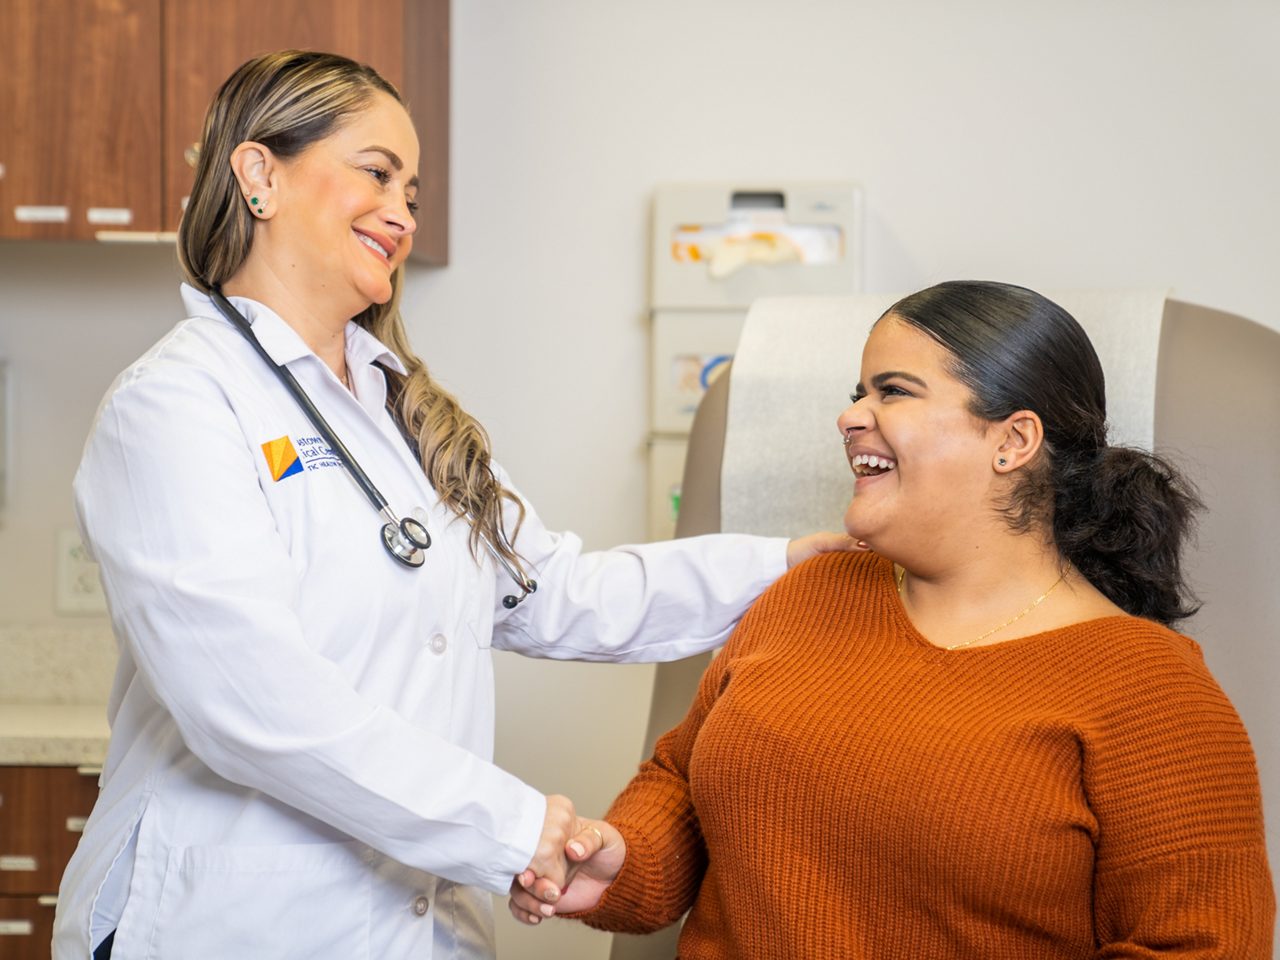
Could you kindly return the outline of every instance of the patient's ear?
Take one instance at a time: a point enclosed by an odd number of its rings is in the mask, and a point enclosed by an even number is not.
[[[996,427],[997,448],[994,453],[992,466],[997,474],[1008,474],[1033,461],[1044,443],[1043,425],[1038,415],[1031,410],[1020,410],[1006,418]]]

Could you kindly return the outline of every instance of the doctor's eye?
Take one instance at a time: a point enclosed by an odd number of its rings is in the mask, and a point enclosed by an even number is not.
[[[390,172],[384,168],[375,166],[371,166],[363,168],[369,173],[383,186],[390,182],[391,177]]]
[[[410,199],[406,198],[406,206],[411,215],[416,216],[420,207],[419,202],[415,199]]]

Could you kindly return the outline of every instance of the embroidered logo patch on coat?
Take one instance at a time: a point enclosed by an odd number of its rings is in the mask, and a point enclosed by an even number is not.
[[[279,481],[287,477],[303,472],[303,465],[288,436],[287,435],[266,442],[261,445],[265,458],[274,481]]]

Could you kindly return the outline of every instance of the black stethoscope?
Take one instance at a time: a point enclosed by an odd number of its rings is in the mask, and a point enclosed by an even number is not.
[[[216,285],[208,291],[214,303],[223,314],[248,341],[281,381],[380,516],[386,521],[381,529],[381,542],[391,557],[406,566],[416,568],[423,566],[426,550],[432,545],[432,539],[424,523],[413,517],[397,518],[387,501],[340,440],[287,367],[274,361],[256,337],[248,320],[226,298]],[[537,590],[537,582],[525,576],[485,538],[483,542],[490,553],[517,585],[521,595],[508,595],[503,598],[503,606],[510,610]]]

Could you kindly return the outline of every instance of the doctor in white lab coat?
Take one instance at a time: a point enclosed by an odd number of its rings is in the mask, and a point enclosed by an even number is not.
[[[199,170],[180,238],[186,319],[113,383],[94,423],[74,485],[82,536],[99,562],[121,655],[110,706],[112,737],[98,801],[60,891],[54,946],[56,958],[449,958],[493,955],[490,899],[527,868],[562,881],[564,842],[578,823],[571,802],[539,791],[493,765],[493,647],[541,657],[618,661],[666,660],[717,646],[756,594],[793,561],[816,549],[840,547],[834,535],[795,542],[725,535],[584,554],[577,537],[549,532],[490,461],[482,430],[437,389],[418,405],[429,425],[403,429],[405,400],[431,381],[408,349],[395,307],[399,270],[411,243],[419,145],[395,92],[370,70],[330,55],[283,53],[251,60],[227,81],[209,112]],[[397,513],[423,518],[434,540],[419,570],[397,564],[383,549],[378,515],[274,373],[206,294],[221,284],[273,361],[288,368]],[[502,599],[522,592],[473,533],[474,525],[540,587],[511,610]],[[470,522],[440,476],[475,495],[477,522]]]

